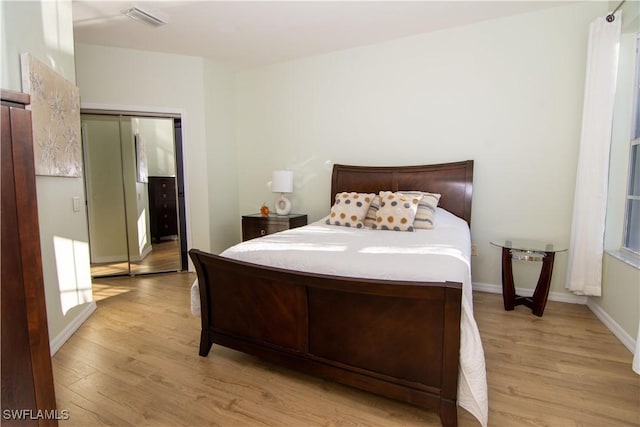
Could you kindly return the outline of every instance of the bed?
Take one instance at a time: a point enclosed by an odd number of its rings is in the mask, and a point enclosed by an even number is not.
[[[331,186],[331,203],[335,194],[346,192],[377,193],[382,190],[397,191],[425,191],[441,194],[433,230],[417,230],[413,233],[351,228],[325,224],[324,219],[305,226],[242,243],[216,255],[193,249],[189,252],[198,273],[193,289],[198,292],[202,325],[199,354],[206,357],[214,343],[248,353],[294,369],[438,412],[444,426],[457,426],[457,405],[464,407],[485,427],[487,422],[487,397],[484,355],[473,313],[471,290],[469,228],[471,213],[473,160],[436,165],[397,167],[373,167],[334,165]],[[424,239],[426,243],[415,244],[415,238]]]

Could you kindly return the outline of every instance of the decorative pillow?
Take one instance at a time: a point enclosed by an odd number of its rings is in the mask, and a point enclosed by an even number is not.
[[[434,215],[441,195],[436,193],[421,192],[415,191],[403,191],[402,193],[406,195],[415,196],[422,195],[414,221],[414,229],[432,229],[434,225]]]
[[[372,225],[372,229],[390,230],[399,231],[414,231],[413,224],[421,197],[419,196],[408,196],[402,193],[396,193],[385,191],[379,192],[380,202],[380,206],[376,214],[376,222]]]
[[[364,223],[365,227],[371,228],[375,224],[377,212],[380,206],[380,199],[379,195],[375,195],[370,205],[366,214]]]
[[[326,222],[328,224],[341,226],[361,228],[364,227],[364,219],[370,204],[375,196],[375,193],[366,193],[344,192],[336,195],[334,204],[331,209],[330,216]]]

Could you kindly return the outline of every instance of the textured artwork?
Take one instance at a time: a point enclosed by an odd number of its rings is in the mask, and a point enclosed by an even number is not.
[[[35,162],[35,170],[37,175],[76,177],[82,176],[82,157],[80,127],[80,105],[79,88],[68,81],[59,74],[29,54],[21,54],[23,92],[30,94],[31,100],[30,109],[32,113],[32,121]]]
[[[140,135],[136,133],[134,136],[134,140],[136,152],[137,181],[141,183],[148,183],[148,164],[146,156],[145,146],[143,141]]]

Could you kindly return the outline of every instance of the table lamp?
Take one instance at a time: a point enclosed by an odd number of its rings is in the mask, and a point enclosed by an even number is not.
[[[271,190],[275,193],[281,193],[275,204],[275,210],[277,215],[288,215],[291,211],[291,202],[285,197],[284,193],[291,193],[293,189],[293,171],[280,170],[278,171],[273,171],[272,176]]]

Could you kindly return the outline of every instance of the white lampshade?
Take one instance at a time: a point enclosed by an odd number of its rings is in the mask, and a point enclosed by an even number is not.
[[[291,193],[293,190],[293,171],[281,170],[279,171],[273,171],[272,176],[272,181],[271,188],[272,192],[283,193]]]

